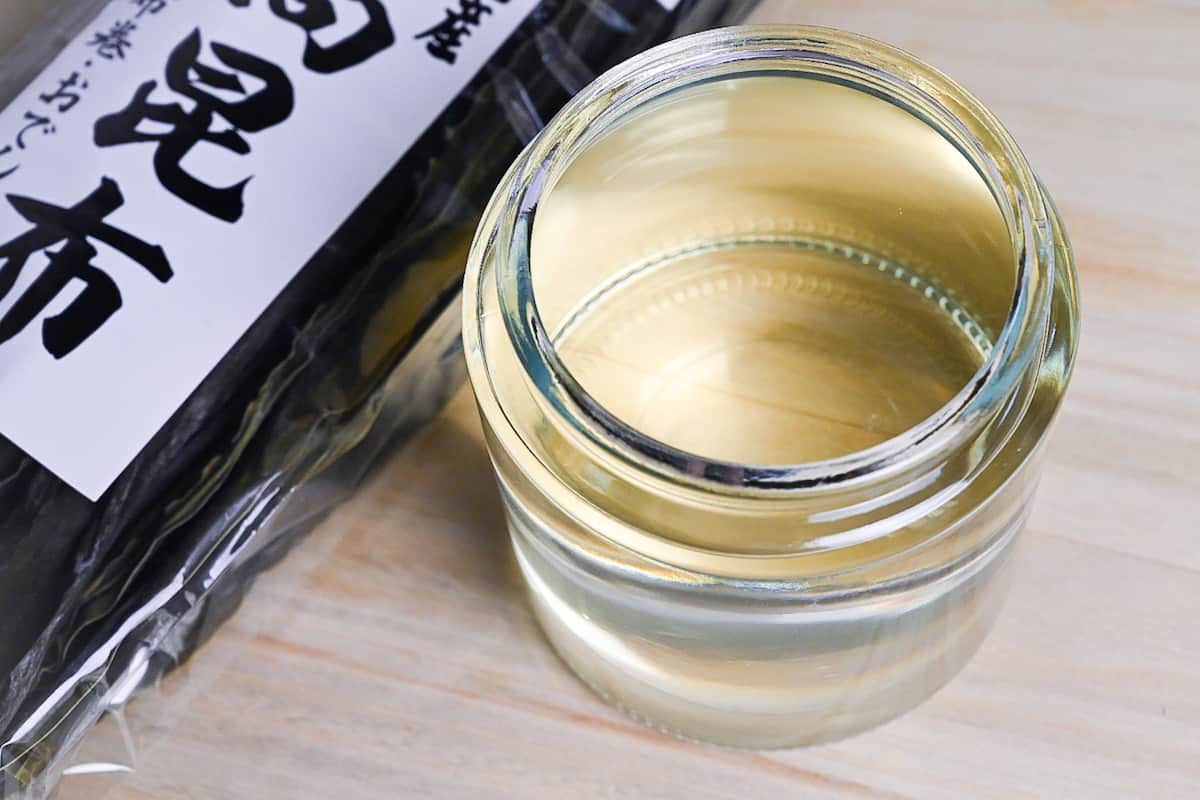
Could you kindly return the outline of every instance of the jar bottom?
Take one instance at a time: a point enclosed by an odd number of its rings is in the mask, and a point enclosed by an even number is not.
[[[755,235],[701,244],[646,260],[595,289],[568,314],[554,335],[555,346],[571,373],[598,402],[631,427],[682,450],[733,463],[784,464],[827,460],[872,447],[918,424],[952,398],[971,377],[990,353],[991,341],[967,308],[913,269],[853,245],[800,235]]]

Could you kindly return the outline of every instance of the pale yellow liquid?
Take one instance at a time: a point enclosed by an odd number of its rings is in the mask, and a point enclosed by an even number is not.
[[[945,139],[910,115],[872,96],[826,82],[759,76],[694,88],[641,115],[584,153],[553,188],[536,221],[532,262],[538,299],[564,363],[584,388],[622,421],[663,442],[706,457],[752,464],[787,464],[835,458],[876,445],[922,422],[962,389],[987,357],[1013,287],[1004,220],[981,179]]]
[[[878,445],[924,421],[963,389],[988,357],[1012,303],[1016,258],[1000,208],[972,164],[927,123],[877,97],[834,83],[796,77],[754,76],[689,87],[632,114],[583,150],[549,188],[535,214],[530,258],[537,308],[568,370],[597,401],[630,426],[677,448],[711,458],[751,464],[790,464],[835,458]],[[498,459],[517,555],[538,616],[559,653],[597,690],[652,723],[689,736],[754,747],[799,744],[841,736],[888,718],[927,697],[964,663],[989,625],[1001,593],[1005,549],[1020,520],[1031,485],[996,473],[930,513],[893,523],[878,496],[857,496],[846,513],[830,514],[804,497],[708,502],[665,485],[602,469],[535,404],[507,410],[528,416],[526,443]],[[989,553],[928,589],[873,591],[873,582],[902,572],[909,548],[924,567],[949,562],[998,530],[1009,531]],[[863,591],[852,600],[816,599],[808,590],[814,585]],[[544,466],[565,489],[549,500],[544,486],[525,478]],[[496,376],[510,397],[520,397],[525,378]],[[485,310],[484,323],[502,345],[500,323]],[[916,489],[931,494],[941,488],[936,475]],[[647,534],[634,545],[625,545],[630,528]],[[939,535],[961,518],[952,536]]]
[[[829,459],[876,445],[918,423],[950,399],[977,369],[991,346],[972,318],[935,287],[911,284],[908,270],[864,253],[796,239],[789,242],[747,243],[680,257],[647,270],[596,297],[560,331],[556,344],[570,370],[601,404],[635,428],[683,450],[740,463],[779,464]]]

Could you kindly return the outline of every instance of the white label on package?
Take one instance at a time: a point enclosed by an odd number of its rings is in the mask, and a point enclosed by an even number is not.
[[[0,433],[91,500],[101,496],[244,333],[535,7],[538,0],[115,0],[0,116]]]

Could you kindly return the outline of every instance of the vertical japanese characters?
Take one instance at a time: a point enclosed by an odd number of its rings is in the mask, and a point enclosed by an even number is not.
[[[446,9],[443,19],[433,26],[416,34],[414,39],[425,40],[427,52],[435,58],[449,64],[456,63],[458,50],[464,45],[463,39],[470,36],[472,30],[482,24],[484,16],[492,14],[492,7],[484,0],[459,0],[458,9]],[[495,0],[501,4],[506,4],[509,0]]]
[[[244,193],[250,177],[230,186],[214,186],[187,172],[180,163],[199,144],[213,145],[241,157],[253,151],[246,134],[254,134],[283,123],[290,117],[296,103],[292,84],[283,68],[230,43],[212,42],[209,47],[219,66],[203,59],[203,34],[198,27],[173,50],[165,66],[164,87],[174,96],[160,100],[153,99],[159,89],[159,81],[151,79],[141,84],[126,108],[100,118],[95,125],[94,143],[100,147],[145,143],[154,144],[153,167],[160,184],[172,194],[209,215],[231,223],[239,221],[244,213]],[[279,18],[300,28],[306,36],[302,63],[313,72],[329,75],[360,64],[395,43],[395,36],[382,0],[356,0],[366,13],[367,21],[351,34],[331,45],[320,45],[312,35],[339,23],[333,0],[301,0],[291,3],[270,0],[270,10]],[[139,132],[140,123],[156,122],[168,130],[151,134]],[[213,127],[218,117],[234,126],[218,131]],[[228,0],[234,7],[247,8],[253,0]],[[262,85],[251,93],[245,89],[247,78]],[[178,98],[191,100],[192,111],[185,111]],[[230,93],[239,99],[225,99]]]
[[[147,149],[146,167],[165,192],[209,216],[234,225],[245,215],[252,174],[233,182],[215,180],[183,166],[188,155],[198,148],[214,148],[232,158],[253,157],[255,134],[288,122],[297,102],[295,87],[285,68],[253,52],[252,42],[211,41],[198,26],[172,48],[160,75],[145,75],[124,106],[103,112],[92,124],[92,141],[97,148],[133,146]],[[54,358],[64,358],[79,347],[122,307],[122,296],[111,267],[99,262],[121,256],[140,266],[159,283],[169,283],[174,273],[166,251],[119,227],[124,195],[117,179],[102,177],[99,187],[85,198],[40,199],[7,194],[8,204],[29,226],[0,247],[0,302],[9,301],[0,319],[0,346],[43,317],[51,304],[75,282],[83,283],[65,309],[41,320],[43,347]],[[362,64],[396,44],[397,37],[383,0],[227,0],[228,5],[243,10],[261,2],[274,17],[297,28],[302,66],[314,74],[333,75]],[[141,27],[183,0],[129,0],[127,12],[91,30],[83,41],[87,55],[80,66],[48,83],[36,96],[39,104],[24,111],[14,137],[0,144],[0,182],[22,169],[21,157],[41,137],[57,134],[56,120],[74,110],[106,64],[120,64],[137,45]],[[417,34],[416,40],[430,39],[430,52],[451,63],[462,39],[491,9],[480,0],[462,0],[459,11],[447,11],[447,19],[437,31]],[[354,28],[348,31],[344,11],[353,11]],[[19,297],[8,297],[20,285]],[[102,254],[98,242],[109,246]]]

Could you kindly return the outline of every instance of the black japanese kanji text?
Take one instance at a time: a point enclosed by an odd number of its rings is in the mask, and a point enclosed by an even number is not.
[[[162,284],[173,278],[173,272],[163,248],[148,243],[105,222],[106,218],[125,203],[118,184],[105,177],[96,190],[72,208],[62,208],[32,198],[13,195],[6,197],[12,208],[32,226],[28,231],[0,246],[0,302],[9,294],[31,257],[38,253],[46,254],[47,265],[0,319],[0,346],[27,328],[73,281],[82,281],[86,286],[63,311],[42,322],[42,339],[45,349],[57,360],[67,356],[93,335],[122,305],[122,296],[114,280],[92,263],[98,252],[91,241],[102,242],[140,265]]]
[[[193,110],[187,111],[178,103],[154,103],[149,98],[159,84],[154,80],[141,84],[127,108],[96,120],[93,140],[100,147],[156,141],[157,146],[152,163],[161,184],[174,195],[217,218],[235,223],[244,213],[244,191],[250,177],[231,186],[213,187],[184,170],[180,162],[199,143],[212,144],[238,155],[248,154],[251,148],[242,133],[255,133],[280,123],[290,116],[295,104],[292,84],[282,68],[254,55],[220,43],[211,43],[211,51],[229,71],[201,62],[201,35],[198,29],[187,36],[171,53],[165,71],[166,85],[177,94],[194,102]],[[166,132],[142,133],[137,126],[147,119],[170,127]],[[264,86],[248,95],[239,74],[262,80]],[[234,127],[212,131],[218,116]],[[226,100],[218,91],[241,96],[235,101]]]
[[[432,56],[449,64],[455,63],[458,49],[462,46],[464,38],[469,36],[473,28],[481,24],[483,16],[493,14],[492,9],[485,0],[459,0],[459,10],[446,9],[444,19],[436,25],[415,35],[414,40],[427,39],[426,49]],[[509,0],[495,0],[503,5]]]
[[[304,66],[317,73],[330,74],[361,64],[394,44],[395,35],[382,0],[348,0],[362,5],[368,20],[352,34],[328,46],[322,45],[313,37],[315,33],[333,26],[339,21],[333,0],[269,0],[269,7],[276,16],[298,26],[306,33],[307,40],[303,56]],[[236,7],[248,7],[252,0],[229,0]]]

